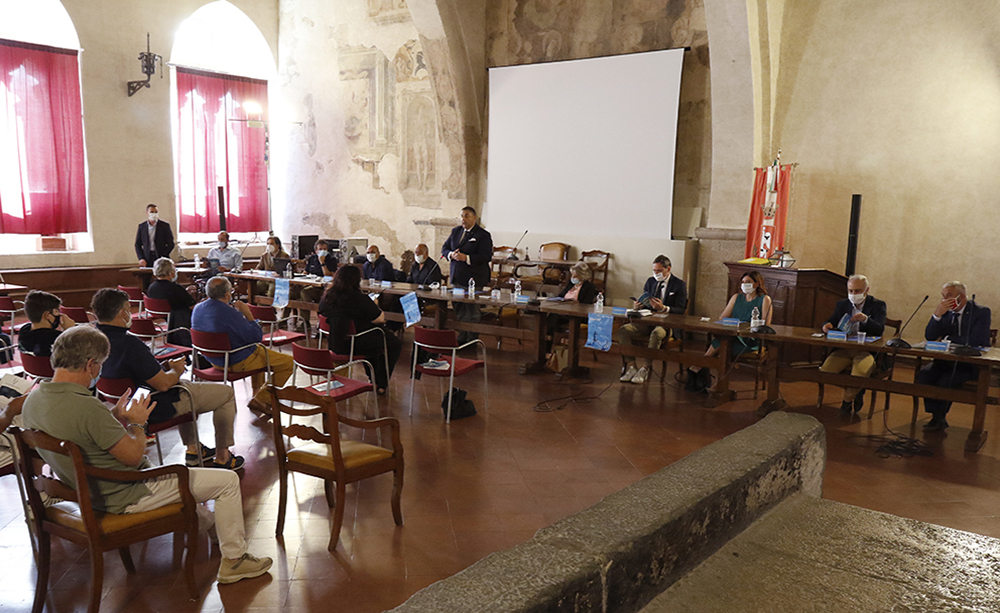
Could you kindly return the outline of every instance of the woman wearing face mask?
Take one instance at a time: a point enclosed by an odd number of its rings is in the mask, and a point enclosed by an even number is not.
[[[168,329],[186,328],[190,330],[192,309],[196,301],[189,291],[176,282],[177,274],[175,263],[171,259],[163,257],[156,260],[153,265],[153,274],[155,278],[145,293],[151,298],[169,301],[171,310],[168,320]],[[178,330],[168,335],[167,342],[191,348],[191,340],[190,333],[186,330]]]
[[[758,271],[750,271],[743,275],[740,286],[741,291],[733,295],[722,313],[719,319],[734,318],[750,323],[755,307],[766,325],[770,325],[773,313],[770,297],[766,293],[763,276]],[[686,388],[690,391],[705,391],[710,385],[710,376],[708,367],[689,368]],[[754,338],[734,337],[731,343],[731,352],[734,357],[758,350],[759,344]],[[706,358],[717,355],[721,341],[715,338],[706,353]]]
[[[592,304],[596,301],[597,291],[596,286],[591,282],[592,272],[590,266],[584,262],[577,262],[570,270],[570,279],[559,295],[563,302],[577,302],[583,304]],[[547,346],[547,352],[551,352],[555,331],[567,325],[568,318],[551,312],[547,318],[547,332],[546,336]]]
[[[273,272],[275,271],[274,258],[283,258],[287,259],[290,257],[283,249],[280,239],[276,236],[270,236],[267,240],[266,252],[262,255],[256,269]],[[256,294],[274,297],[275,284],[270,281],[258,281],[256,287]]]

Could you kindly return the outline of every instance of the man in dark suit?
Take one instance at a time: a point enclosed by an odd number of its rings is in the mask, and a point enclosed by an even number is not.
[[[407,279],[408,283],[423,285],[428,285],[441,282],[441,271],[437,261],[429,257],[429,251],[426,244],[421,243],[417,245],[414,251],[414,262],[410,269]]]
[[[968,300],[965,285],[953,280],[942,287],[942,298],[925,329],[925,339],[933,341],[947,339],[953,344],[986,347],[990,345],[991,310]],[[931,364],[924,367],[917,373],[916,379],[919,383],[941,387],[956,388],[977,377],[977,368],[971,364],[946,360],[933,360]],[[945,417],[952,403],[944,400],[924,398],[925,411],[933,417],[922,427],[926,431],[938,431],[946,429],[948,425]]]
[[[666,256],[661,254],[654,259],[652,267],[653,275],[646,280],[640,300],[634,303],[635,309],[648,308],[654,312],[684,314],[687,304],[687,291],[685,282],[671,274],[671,261]],[[632,344],[638,337],[648,334],[648,348],[658,349],[669,334],[663,327],[643,324],[629,323],[619,329],[619,343],[623,346]],[[623,356],[624,364],[624,372],[620,379],[620,382],[645,383],[652,368],[652,360],[646,359],[643,367],[636,369],[635,357]]]
[[[493,252],[493,241],[490,233],[478,225],[478,217],[474,208],[467,206],[461,210],[461,225],[454,228],[449,237],[443,244],[441,252],[442,256],[450,260],[450,282],[454,288],[464,288],[468,286],[470,279],[474,279],[478,289],[486,287],[490,281]],[[452,302],[456,317],[460,321],[479,322],[481,318],[480,306],[475,304]],[[478,337],[475,333],[461,332],[459,336],[459,342],[463,343]]]
[[[837,302],[833,313],[822,328],[824,333],[834,329],[842,330],[850,336],[862,332],[869,336],[881,336],[884,330],[887,310],[885,303],[869,295],[869,280],[863,275],[852,275],[847,282],[848,298]],[[875,361],[873,356],[868,350],[854,349],[838,349],[829,355],[819,369],[824,372],[837,373],[850,369],[853,376],[868,377],[874,369]],[[845,388],[841,409],[842,413],[859,412],[863,405],[864,394],[857,388]]]
[[[139,224],[135,240],[135,251],[139,267],[151,266],[154,261],[160,257],[169,257],[175,245],[173,233],[168,223],[159,220],[158,215],[157,204],[148,204],[146,208],[147,216],[147,221]]]

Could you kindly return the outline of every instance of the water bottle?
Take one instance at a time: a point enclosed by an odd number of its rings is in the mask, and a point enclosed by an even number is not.
[[[470,278],[468,286],[468,297],[474,298],[476,294],[476,284],[474,278]]]
[[[760,318],[760,312],[758,308],[754,307],[752,311],[751,318],[751,327],[757,327],[763,325],[764,323]]]
[[[515,299],[521,295],[522,290],[521,279],[516,279],[514,285],[514,295]]]
[[[494,300],[499,300],[501,296],[501,291],[498,287],[494,286],[492,289],[491,294],[491,299]]]
[[[194,264],[195,268],[200,268],[201,266],[201,262],[200,255],[196,253],[194,256]]]
[[[604,296],[603,292],[599,292],[595,303],[594,312],[597,313],[603,313],[604,309]]]

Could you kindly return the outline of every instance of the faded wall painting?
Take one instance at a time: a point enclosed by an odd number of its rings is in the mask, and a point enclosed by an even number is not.
[[[368,0],[368,15],[378,23],[385,24],[409,21],[411,18],[406,0]]]

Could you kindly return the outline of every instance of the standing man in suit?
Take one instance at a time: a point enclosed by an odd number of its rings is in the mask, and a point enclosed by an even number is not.
[[[453,229],[449,237],[442,246],[441,255],[450,261],[450,281],[453,287],[464,288],[468,286],[470,280],[474,278],[477,288],[483,288],[489,284],[491,275],[491,262],[493,255],[493,241],[490,233],[478,225],[478,216],[475,209],[467,205],[461,211],[461,224]],[[481,319],[480,305],[468,303],[452,302],[457,320],[478,323]],[[479,337],[477,333],[463,332],[458,335],[460,344]]]
[[[966,286],[957,280],[943,284],[942,298],[925,329],[925,339],[933,341],[946,339],[955,344],[977,347],[988,347],[990,343],[991,310],[967,299]],[[971,364],[946,360],[935,360],[917,372],[916,379],[919,383],[948,388],[957,388],[977,377],[977,368]],[[924,398],[925,411],[933,417],[922,427],[926,431],[939,431],[948,428],[946,417],[952,403],[944,400]]]
[[[850,336],[863,331],[869,336],[881,336],[884,331],[887,309],[884,302],[869,295],[869,280],[863,275],[852,275],[847,281],[848,297],[837,302],[833,313],[822,328],[824,333],[834,329],[842,330]],[[821,372],[839,373],[849,369],[854,377],[868,377],[875,368],[875,359],[869,351],[857,349],[839,349],[832,352],[820,367]],[[841,413],[859,413],[864,403],[864,395],[859,388],[845,388],[841,409]]]
[[[161,257],[169,257],[175,245],[174,236],[168,223],[159,220],[157,205],[151,203],[146,206],[147,221],[139,224],[135,240],[135,251],[139,267],[151,266],[154,261]]]
[[[685,282],[671,274],[671,260],[661,253],[654,260],[652,266],[653,275],[646,280],[643,290],[642,303],[636,301],[634,307],[637,309],[645,307],[648,298],[648,309],[658,313],[672,313],[683,314],[687,306],[687,290]],[[629,323],[620,328],[618,336],[620,345],[629,345],[641,335],[646,335],[648,330],[648,348],[659,349],[669,332],[661,326],[651,326],[644,324]],[[624,358],[624,372],[620,379],[620,382],[645,383],[652,368],[652,360],[646,359],[643,367],[637,369],[635,358],[628,356]]]

